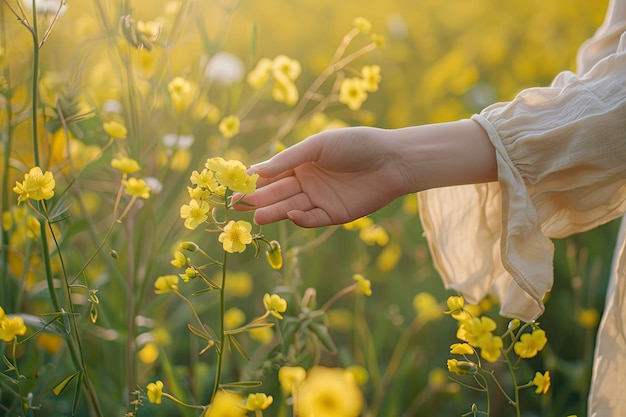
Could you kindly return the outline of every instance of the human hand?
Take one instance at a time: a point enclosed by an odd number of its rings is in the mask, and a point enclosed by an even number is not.
[[[387,130],[364,127],[355,127],[328,131],[317,134],[287,149],[268,160],[250,168],[259,175],[256,192],[243,197],[243,201],[251,205],[235,205],[237,210],[255,210],[254,221],[260,225],[287,219],[302,227],[316,227],[346,223],[378,210],[400,196],[409,192],[406,176],[397,160],[398,152],[389,137]]]

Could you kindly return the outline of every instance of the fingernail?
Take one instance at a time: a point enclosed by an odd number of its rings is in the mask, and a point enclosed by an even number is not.
[[[269,161],[264,161],[250,166],[250,169],[254,171],[262,170],[263,169],[268,165],[269,165]]]

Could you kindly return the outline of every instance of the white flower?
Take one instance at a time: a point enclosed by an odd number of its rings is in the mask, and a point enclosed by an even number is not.
[[[102,106],[102,110],[107,113],[120,114],[122,114],[123,108],[123,106],[121,102],[117,101],[118,100],[109,99],[104,102]]]
[[[231,84],[240,82],[243,78],[245,72],[243,62],[238,56],[225,52],[218,52],[208,62],[205,72],[207,78],[217,83],[224,84]]]
[[[41,14],[54,15],[58,12],[60,17],[64,14],[67,8],[66,0],[36,0],[37,13]],[[32,13],[35,0],[22,0],[25,7]]]
[[[146,184],[150,187],[150,191],[154,194],[158,193],[162,190],[163,186],[161,182],[157,179],[153,177],[145,177],[144,180]]]
[[[186,149],[190,148],[194,141],[194,137],[190,135],[179,135],[171,133],[164,135],[162,141],[165,146],[169,148],[177,147],[179,149]]]

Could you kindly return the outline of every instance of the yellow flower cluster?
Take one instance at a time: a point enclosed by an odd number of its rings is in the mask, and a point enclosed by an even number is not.
[[[220,157],[214,157],[207,160],[202,171],[193,171],[190,180],[192,187],[188,187],[188,192],[191,199],[189,203],[181,206],[180,211],[180,217],[185,220],[185,227],[192,230],[207,221],[214,221],[210,213],[213,207],[224,203],[227,190],[247,194],[254,192],[258,174],[248,175],[246,166],[238,160],[226,160]],[[251,242],[250,234],[251,226],[242,221],[237,222],[231,221],[224,229],[219,241],[224,243],[225,250],[229,252],[242,252],[246,245]]]
[[[464,301],[463,297],[449,297],[447,302],[449,310],[448,313],[459,322],[459,327],[457,331],[457,337],[471,346],[471,347],[480,349],[480,353],[481,357],[489,362],[495,362],[501,355],[501,351],[503,344],[501,337],[493,334],[496,329],[496,323],[490,318],[485,316],[481,317],[474,317],[464,310]]]
[[[509,324],[508,329],[504,336],[498,336],[493,334],[497,327],[495,322],[487,316],[478,317],[471,313],[462,296],[450,296],[446,302],[449,309],[446,313],[450,315],[459,322],[457,337],[464,343],[455,343],[450,346],[450,353],[454,355],[460,355],[467,359],[468,355],[476,355],[479,349],[482,358],[489,362],[494,362],[504,356],[505,361],[509,361],[508,352],[512,349],[520,359],[533,358],[543,349],[547,343],[545,331],[539,328],[536,323],[528,323],[521,327],[521,320],[513,319]],[[449,359],[447,365],[450,372],[460,375],[475,374],[481,369],[480,365],[468,360]],[[546,394],[550,386],[550,380],[549,371],[543,374],[537,372],[533,381],[524,387],[536,385],[536,393]],[[505,349],[502,337],[511,335],[513,341],[511,346]],[[528,327],[532,328],[532,332],[524,332]]]
[[[248,73],[247,78],[247,82],[254,89],[259,90],[265,86],[272,77],[274,81],[272,92],[272,96],[275,101],[283,103],[289,106],[294,106],[300,97],[295,82],[301,72],[301,66],[299,62],[285,55],[278,55],[273,60],[268,58],[261,58],[253,70]]]
[[[367,98],[369,92],[374,92],[378,90],[378,85],[381,80],[380,70],[380,66],[376,65],[364,66],[361,70],[360,76],[347,78],[342,81],[339,92],[339,101],[347,106],[352,110],[356,110],[360,109],[363,103]]]
[[[12,342],[16,340],[17,336],[21,336],[25,334],[27,329],[26,328],[23,318],[18,316],[12,317],[6,315],[4,309],[0,306],[0,340],[7,342]]]

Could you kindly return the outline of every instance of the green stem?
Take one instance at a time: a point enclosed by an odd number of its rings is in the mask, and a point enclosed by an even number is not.
[[[39,71],[39,54],[40,50],[39,43],[36,0],[32,0],[33,10],[33,23],[30,32],[33,38],[33,63],[32,86],[32,123],[33,143],[34,161],[36,166],[40,166],[40,160],[38,146],[38,107],[39,105],[38,100],[39,98],[38,93]]]
[[[219,346],[217,353],[218,354],[216,371],[215,381],[213,390],[212,399],[214,398],[219,388],[223,366],[223,362],[225,339],[225,325],[224,321],[225,311],[225,294],[226,272],[227,260],[228,254],[225,250],[222,265],[222,284],[220,290],[220,318],[219,316],[220,323]]]
[[[12,146],[12,140],[13,132],[11,126],[12,121],[11,102],[11,97],[9,94],[5,100],[5,110],[7,117],[7,123],[6,136],[7,140],[4,155],[2,174],[3,181],[2,188],[2,205],[0,209],[2,213],[9,212],[9,176],[10,158]],[[8,301],[10,300],[11,288],[8,271],[9,237],[9,231],[2,228],[2,243],[0,247],[1,256],[0,265],[0,280],[2,284],[3,291],[0,297],[0,305],[7,306],[12,312],[16,306],[9,305]],[[4,9],[0,4],[0,22],[4,22],[0,26],[0,47],[6,50],[6,39],[7,39],[4,21]],[[4,77],[7,82],[9,90],[11,88],[10,79],[10,72],[7,65],[4,71]]]
[[[84,377],[82,381],[89,400],[94,411],[98,417],[104,417],[95,389],[89,375],[84,359],[82,345],[78,329],[79,328],[74,311],[74,306],[71,299],[71,290],[64,264],[61,249],[52,227],[48,220],[47,211],[42,200],[41,207],[42,211],[46,216],[46,221],[41,223],[41,238],[44,262],[49,290],[53,298],[53,304],[57,312],[61,311],[59,300],[54,287],[54,282],[52,274],[48,243],[47,242],[47,230],[49,229],[56,246],[57,251],[60,260],[64,278],[63,287],[66,306],[70,314],[72,330],[66,337],[66,339],[74,365],[79,369]],[[48,229],[44,225],[48,225]]]
[[[20,414],[25,417],[24,404],[23,399],[26,397],[22,394],[21,379],[22,379],[19,370],[17,362],[16,353],[17,338],[14,338],[12,345],[12,351],[13,361],[12,365],[15,371],[16,375],[17,384],[20,406]]]

